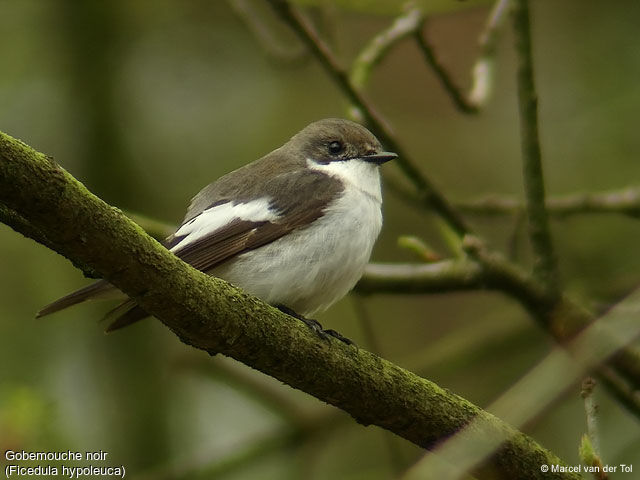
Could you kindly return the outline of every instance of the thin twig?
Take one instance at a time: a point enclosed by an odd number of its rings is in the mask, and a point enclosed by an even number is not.
[[[513,14],[516,49],[519,64],[517,77],[518,97],[524,184],[529,227],[529,233],[534,255],[534,274],[550,292],[558,292],[558,280],[557,263],[553,248],[545,202],[545,190],[538,130],[537,105],[537,97],[534,82],[529,10],[528,0],[515,0]]]
[[[478,112],[478,106],[469,102],[463,93],[461,88],[457,86],[449,74],[446,68],[442,65],[437,57],[433,48],[424,37],[421,31],[416,31],[414,37],[426,61],[432,69],[445,90],[455,105],[461,112],[466,113],[473,114]]]
[[[583,380],[581,393],[582,399],[583,397],[587,424],[587,432],[590,438],[594,451],[598,456],[600,455],[599,440],[597,416],[598,416],[598,407],[593,397],[594,390],[597,382],[591,377],[588,377]]]
[[[414,37],[426,61],[433,70],[438,79],[458,110],[468,114],[475,114],[487,103],[492,91],[496,44],[506,11],[510,0],[497,0],[491,10],[486,23],[479,37],[478,43],[480,52],[472,69],[472,84],[468,94],[463,93],[462,89],[457,86],[446,69],[438,59],[433,48],[418,29],[414,32]]]
[[[362,294],[392,293],[413,294],[438,293],[453,291],[474,290],[480,288],[483,284],[481,265],[467,259],[461,260],[447,260],[431,263],[402,264],[398,263],[371,263],[367,265],[363,276],[356,286],[354,292]]]
[[[362,89],[369,79],[372,70],[382,59],[396,43],[419,30],[423,24],[424,16],[419,8],[412,8],[405,13],[397,17],[390,27],[377,34],[365,47],[353,62],[349,78],[351,84],[356,89]]]
[[[491,95],[493,84],[495,65],[495,54],[497,43],[503,22],[511,0],[497,0],[491,10],[483,30],[479,38],[479,48],[480,52],[472,69],[472,85],[469,93],[467,97],[467,102],[477,108],[481,108],[485,106]]]
[[[378,138],[390,149],[400,156],[395,162],[413,185],[421,201],[435,210],[451,227],[460,237],[469,232],[468,228],[463,220],[444,197],[420,171],[399,143],[385,121],[375,110],[371,103],[350,83],[348,75],[344,68],[340,65],[330,48],[317,33],[311,24],[285,1],[281,0],[268,0],[283,21],[288,24],[299,37],[303,41],[340,88],[351,103],[357,106],[361,112],[367,125]]]
[[[587,434],[583,435],[579,451],[582,461],[596,470],[592,474],[596,480],[606,480],[609,478],[607,472],[603,471],[603,466],[600,454],[598,428],[597,424],[598,408],[593,397],[593,393],[597,382],[592,377],[588,377],[583,380],[581,393],[584,403],[587,425]]]
[[[549,215],[562,217],[571,215],[584,214],[613,213],[626,215],[636,218],[640,217],[640,187],[631,186],[623,189],[604,192],[576,193],[546,198],[546,207]],[[456,208],[467,213],[483,215],[494,215],[517,214],[525,208],[524,204],[512,196],[496,194],[470,201],[455,202]]]

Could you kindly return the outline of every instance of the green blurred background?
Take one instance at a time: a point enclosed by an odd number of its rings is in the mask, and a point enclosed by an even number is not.
[[[289,62],[271,56],[226,2],[1,0],[0,9],[0,129],[53,157],[106,202],[169,223],[179,222],[192,195],[215,178],[272,150],[314,119],[345,115],[347,102],[312,57]],[[0,224],[0,450],[106,450],[113,465],[125,465],[129,478],[320,479],[390,479],[422,455],[418,448],[377,428],[358,426],[345,414],[228,359],[214,358],[186,346],[154,319],[106,337],[98,320],[110,305],[90,303],[36,322],[37,309],[88,281],[63,258]],[[538,0],[532,3],[536,79],[540,98],[540,129],[549,194],[613,189],[640,184],[640,141],[636,117],[640,103],[640,3],[633,1]],[[348,297],[318,318],[326,327],[335,328],[365,348],[372,348],[364,329],[373,329],[378,353],[483,406],[488,404],[546,355],[553,344],[516,303],[497,293],[480,292],[425,296],[380,295],[360,300]],[[478,117],[458,114],[412,42],[402,42],[375,71],[367,92],[421,168],[452,201],[473,199],[493,192],[522,196],[512,34],[508,25],[499,43],[494,99]],[[567,291],[589,306],[600,309],[637,285],[640,278],[640,225],[636,219],[613,215],[582,215],[553,222],[553,234]],[[466,86],[487,8],[475,7],[432,17],[427,35],[458,82]],[[570,464],[578,463],[577,444],[586,427],[578,385],[525,430]],[[372,258],[377,261],[416,261],[410,252],[397,248],[398,235],[418,235],[439,249],[443,245],[437,218],[408,206],[387,191],[384,229]],[[600,388],[602,448],[605,464],[635,463],[635,472],[612,478],[640,479],[640,423]],[[333,7],[312,12],[345,64],[392,19]],[[513,218],[468,217],[492,246],[505,251],[513,232]],[[259,13],[274,30],[277,46],[293,56],[299,51],[292,37],[262,8]],[[389,164],[386,174],[399,176]]]

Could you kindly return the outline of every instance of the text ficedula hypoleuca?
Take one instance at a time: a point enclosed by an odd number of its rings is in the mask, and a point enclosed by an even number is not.
[[[376,137],[361,125],[342,119],[324,119],[311,124],[295,135],[285,144],[262,158],[223,176],[200,191],[192,200],[182,224],[163,244],[174,254],[201,271],[226,280],[269,303],[301,318],[324,310],[348,293],[360,278],[382,226],[380,165],[397,157],[395,153],[385,152]],[[57,300],[40,311],[40,317],[92,298],[109,297],[117,290],[106,281],[101,280]],[[107,315],[115,319],[107,329],[112,330],[128,325],[149,315],[129,298]]]

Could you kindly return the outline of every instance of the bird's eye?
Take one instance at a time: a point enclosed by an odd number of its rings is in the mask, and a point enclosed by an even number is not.
[[[343,151],[344,147],[342,143],[343,142],[337,141],[331,141],[328,146],[328,150],[331,155],[337,155],[341,153]]]

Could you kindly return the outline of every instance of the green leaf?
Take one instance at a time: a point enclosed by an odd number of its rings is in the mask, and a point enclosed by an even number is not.
[[[590,465],[595,465],[597,461],[597,457],[594,450],[590,439],[587,434],[583,434],[579,448],[579,454],[580,458],[585,464]]]

